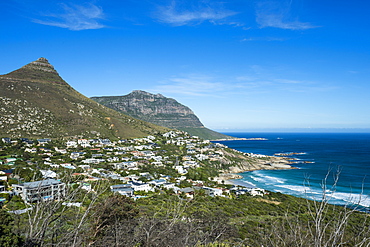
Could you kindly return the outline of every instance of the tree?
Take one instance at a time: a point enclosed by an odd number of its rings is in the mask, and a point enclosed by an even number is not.
[[[96,203],[98,198],[105,192],[106,186],[102,189],[99,182],[94,187],[94,193],[87,193],[79,187],[67,186],[67,191],[63,200],[43,200],[29,205],[30,210],[16,218],[14,230],[21,235],[24,236],[24,246],[80,246],[87,242],[87,236],[90,211]],[[70,205],[64,205],[64,202],[79,202],[83,205],[78,207]]]
[[[107,246],[121,246],[120,242],[122,242],[123,235],[127,235],[127,231],[120,231],[121,228],[122,230],[122,226],[126,226],[126,223],[131,221],[134,217],[138,215],[138,210],[133,200],[125,196],[116,194],[112,196],[109,196],[100,202],[95,205],[92,211],[91,218],[93,219],[91,233],[91,243],[100,246],[101,243],[103,243]]]
[[[21,246],[22,245],[22,241],[21,237],[14,233],[13,230],[14,221],[10,214],[5,211],[6,210],[0,209],[0,246],[7,247]]]

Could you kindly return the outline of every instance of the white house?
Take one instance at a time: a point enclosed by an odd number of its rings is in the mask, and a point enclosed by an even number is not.
[[[62,154],[66,154],[68,152],[64,149],[60,149],[57,147],[55,147],[55,151]]]
[[[67,148],[76,148],[77,146],[77,142],[75,141],[67,141],[66,144]]]
[[[166,189],[175,189],[175,183],[167,183],[163,184],[163,187]]]
[[[154,191],[154,190],[148,183],[144,183],[129,181],[131,182],[127,182],[133,186],[131,186],[134,190],[135,191],[146,191],[144,192]]]
[[[40,170],[41,173],[44,178],[56,178],[57,176],[57,175],[54,171],[48,170]]]
[[[158,180],[153,180],[148,183],[151,184],[155,186],[159,186],[164,184],[168,182],[164,179],[156,179]]]
[[[195,168],[199,167],[199,163],[195,161],[185,161],[182,163],[185,168],[188,167],[195,167]]]
[[[184,168],[184,166],[174,166],[174,169],[177,170],[178,173],[182,175],[186,174],[187,173],[188,173],[187,169]]]
[[[79,139],[77,142],[80,146],[86,148],[87,147],[91,147],[90,142],[86,139]]]
[[[89,170],[91,168],[90,165],[79,165],[77,166],[85,170]]]
[[[32,148],[25,148],[25,152],[36,153],[37,151],[38,150],[34,147]]]
[[[196,158],[201,161],[209,159],[210,158],[206,155],[202,154],[198,154],[197,153]]]
[[[71,169],[75,169],[77,168],[70,163],[64,163],[59,165],[63,167],[64,168]]]
[[[83,163],[88,164],[100,164],[98,163],[103,162],[106,160],[102,159],[89,158],[89,159],[82,160]]]
[[[203,188],[209,196],[222,196],[222,191],[223,193],[222,189],[214,188],[207,187],[203,187]]]

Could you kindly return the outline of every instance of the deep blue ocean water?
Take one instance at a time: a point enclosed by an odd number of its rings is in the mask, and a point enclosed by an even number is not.
[[[263,170],[241,173],[243,177],[240,181],[248,182],[256,186],[270,191],[279,192],[296,196],[320,200],[324,191],[332,204],[345,205],[349,205],[353,203],[366,207],[370,207],[370,133],[224,133],[235,137],[254,138],[265,138],[268,140],[253,140],[219,141],[218,142],[237,150],[247,153],[252,153],[269,155],[273,155],[277,153],[301,153],[290,156],[297,159],[293,166],[299,169],[287,170]],[[338,180],[335,188],[331,188],[338,173]]]

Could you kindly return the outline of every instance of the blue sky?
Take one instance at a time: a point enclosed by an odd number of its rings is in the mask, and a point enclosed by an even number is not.
[[[370,128],[370,14],[370,2],[365,1],[271,0],[225,0],[221,1],[193,0],[108,0],[102,1],[7,0],[0,2],[0,74],[5,74],[41,57],[47,58],[70,85],[86,96],[126,95],[133,90],[143,90],[173,98],[192,109],[207,127],[218,130],[246,130],[260,128]]]

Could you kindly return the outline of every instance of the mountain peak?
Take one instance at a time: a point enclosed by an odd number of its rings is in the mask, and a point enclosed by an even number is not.
[[[154,94],[141,90],[135,90],[131,92],[131,94],[142,95],[154,97],[165,98],[162,94],[158,93],[159,94]]]
[[[30,63],[24,66],[25,67],[36,70],[40,70],[46,72],[52,73],[54,74],[58,74],[58,73],[54,68],[54,66],[50,64],[48,60],[45,58],[42,57],[38,59],[37,60]]]
[[[40,57],[40,58],[24,66],[19,69],[12,72],[6,75],[9,78],[19,80],[24,80],[54,83],[65,85],[68,85],[59,75],[57,71],[55,70],[53,65],[51,65],[47,59],[43,57]]]

